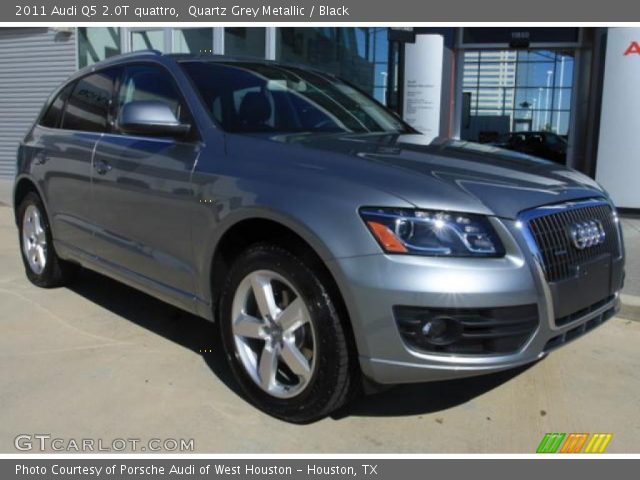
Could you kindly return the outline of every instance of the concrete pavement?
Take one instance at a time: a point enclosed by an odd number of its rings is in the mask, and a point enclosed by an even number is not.
[[[525,370],[465,380],[398,387],[378,395],[364,398],[339,415],[305,426],[291,425],[266,416],[242,399],[224,362],[214,326],[103,277],[86,271],[73,287],[42,291],[26,281],[18,253],[17,235],[9,208],[0,206],[0,453],[14,453],[14,438],[20,434],[46,433],[65,439],[99,438],[108,443],[115,438],[194,438],[195,453],[390,452],[418,453],[511,452],[532,453],[546,432],[610,432],[614,435],[607,452],[640,453],[640,354],[640,323],[616,317],[600,328]],[[627,278],[637,279],[636,269]]]
[[[3,178],[5,177],[0,177],[0,206],[4,205],[5,206],[10,206],[12,203],[12,199],[13,179]]]

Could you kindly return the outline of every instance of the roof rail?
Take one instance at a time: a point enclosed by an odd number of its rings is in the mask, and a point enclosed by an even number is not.
[[[151,50],[142,50],[120,54],[108,57],[93,64],[87,66],[79,70],[79,73],[94,71],[98,69],[116,64],[124,59],[133,58],[158,57],[163,56],[162,52],[149,49]]]
[[[255,63],[287,67],[292,67],[320,73],[324,75],[335,77],[335,74],[321,69],[323,68],[297,62],[284,62],[276,60],[256,58],[248,56],[229,55],[223,54],[197,53],[172,53],[163,55],[177,61],[192,60],[197,61],[206,60],[226,62]]]
[[[107,58],[109,60],[113,59],[126,58],[140,56],[145,56],[149,55],[156,56],[162,56],[163,54],[161,51],[153,49],[149,49],[145,50],[139,50],[120,54],[112,56]]]

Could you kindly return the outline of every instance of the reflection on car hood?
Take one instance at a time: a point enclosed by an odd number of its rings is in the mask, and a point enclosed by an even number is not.
[[[296,159],[316,163],[319,167],[343,178],[375,185],[406,200],[420,208],[462,209],[482,213],[491,213],[512,219],[521,211],[545,204],[606,195],[596,182],[581,173],[535,157],[486,145],[457,140],[430,137],[418,134],[313,134],[270,135],[270,141],[303,147],[307,152],[302,156],[295,154]]]

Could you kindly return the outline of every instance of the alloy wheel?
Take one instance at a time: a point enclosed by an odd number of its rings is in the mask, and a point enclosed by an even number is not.
[[[236,353],[245,371],[258,386],[268,394],[278,398],[289,398],[300,394],[309,384],[315,368],[316,336],[311,317],[303,299],[295,287],[281,275],[269,270],[259,270],[249,274],[240,282],[233,298],[232,313],[232,329]]]
[[[24,213],[22,225],[22,234],[23,252],[30,268],[34,273],[39,275],[44,271],[47,261],[47,241],[41,213],[35,205],[28,205]]]

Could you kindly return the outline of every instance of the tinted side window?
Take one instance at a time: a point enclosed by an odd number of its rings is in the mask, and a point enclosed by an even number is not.
[[[51,128],[58,128],[60,124],[60,121],[65,102],[74,86],[74,82],[65,87],[56,97],[49,107],[46,113],[42,118],[40,124],[43,126]]]
[[[152,65],[135,65],[126,68],[124,79],[120,88],[119,97],[119,108],[131,102],[142,101],[158,101],[167,104],[181,122],[189,123],[188,115],[187,111],[182,102],[180,94],[170,74],[163,67]]]
[[[80,130],[94,132],[107,132],[109,110],[115,82],[118,75],[118,69],[110,69],[83,77],[78,81],[66,105],[61,128],[73,130]]]

